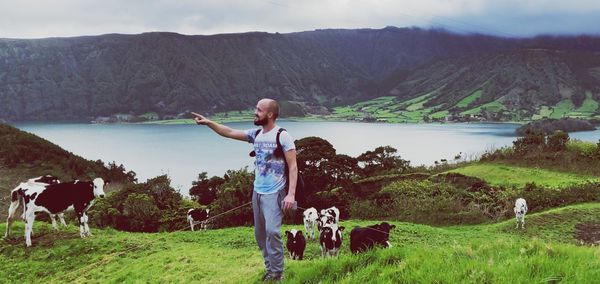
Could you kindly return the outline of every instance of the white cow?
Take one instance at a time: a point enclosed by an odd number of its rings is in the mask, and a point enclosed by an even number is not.
[[[303,217],[304,225],[306,232],[307,236],[312,239],[315,239],[315,230],[314,228],[317,222],[318,217],[318,213],[316,209],[313,207],[306,209],[303,213]]]
[[[521,224],[521,228],[523,229],[524,228],[525,220],[525,216],[528,210],[527,204],[525,199],[521,198],[518,198],[515,203],[514,212],[515,212],[516,220],[516,228],[519,228],[519,224]]]

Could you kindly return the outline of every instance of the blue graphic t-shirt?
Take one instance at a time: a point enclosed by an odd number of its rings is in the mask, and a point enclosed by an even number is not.
[[[270,194],[275,193],[282,189],[284,189],[287,181],[287,176],[285,176],[285,156],[277,157],[274,153],[277,147],[276,136],[280,127],[276,127],[264,134],[262,129],[256,138],[255,136],[257,129],[253,129],[245,130],[249,143],[253,143],[255,152],[256,153],[254,190],[260,194]],[[280,135],[280,142],[284,152],[295,149],[295,146],[292,138],[287,131],[282,131]]]

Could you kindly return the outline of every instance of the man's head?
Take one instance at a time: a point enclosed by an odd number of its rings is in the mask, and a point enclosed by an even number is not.
[[[264,98],[260,100],[257,104],[255,114],[254,124],[258,126],[262,126],[267,125],[270,121],[274,122],[277,118],[279,114],[279,105],[276,100]]]

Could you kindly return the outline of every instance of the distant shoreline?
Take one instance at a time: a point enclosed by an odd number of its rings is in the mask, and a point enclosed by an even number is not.
[[[299,122],[349,122],[373,124],[453,124],[470,123],[493,124],[515,124],[524,125],[530,121],[442,121],[424,122],[422,121],[406,122],[371,121],[342,119],[336,118],[312,117],[287,117],[285,118],[280,118],[280,120]],[[139,122],[132,123],[124,122],[117,122],[112,124],[144,124],[167,125],[178,125],[195,124],[192,118],[187,119],[180,119],[162,120]],[[234,119],[208,118],[214,121],[220,123],[254,122],[252,119]]]

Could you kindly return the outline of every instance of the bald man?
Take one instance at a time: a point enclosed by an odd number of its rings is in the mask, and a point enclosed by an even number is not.
[[[297,176],[296,149],[292,138],[287,131],[281,130],[275,123],[279,113],[279,104],[273,99],[261,99],[256,106],[254,124],[263,128],[260,129],[237,130],[210,120],[199,114],[192,112],[195,122],[200,125],[206,125],[219,135],[229,138],[248,142],[253,144],[256,157],[255,179],[252,200],[254,220],[255,238],[264,258],[266,270],[262,281],[279,281],[283,279],[284,261],[283,244],[280,231],[283,217],[283,211],[294,207]],[[276,139],[278,134],[282,150],[278,150]]]

